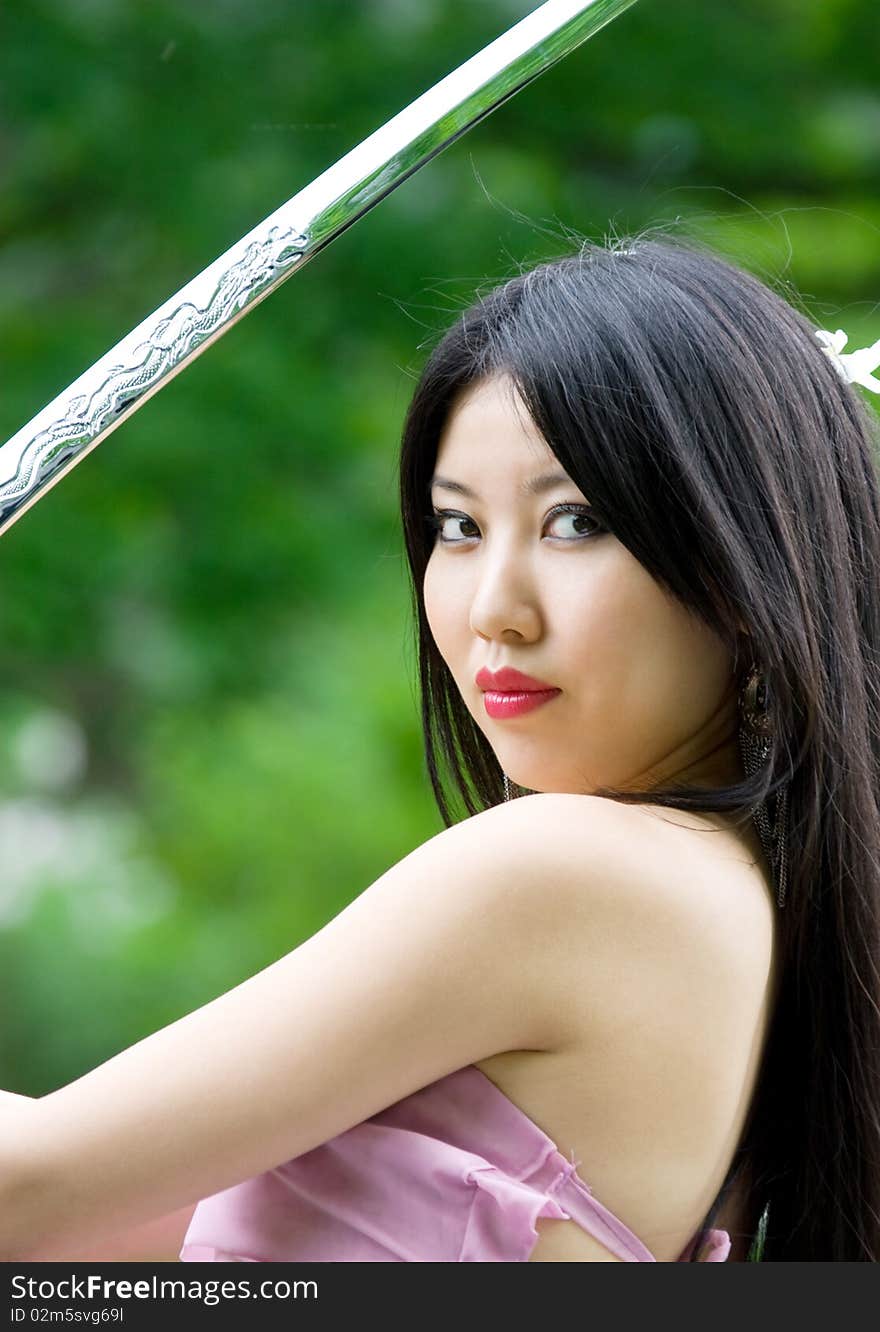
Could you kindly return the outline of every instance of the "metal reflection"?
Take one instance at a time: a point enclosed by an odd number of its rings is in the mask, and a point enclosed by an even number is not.
[[[105,438],[192,361],[307,262],[405,180],[474,125],[632,5],[636,0],[549,0],[407,106],[237,242],[136,327],[0,447],[0,535]]]

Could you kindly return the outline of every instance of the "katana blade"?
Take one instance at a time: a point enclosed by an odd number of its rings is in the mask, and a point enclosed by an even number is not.
[[[268,217],[165,302],[53,400],[0,448],[0,535],[83,458],[178,373],[320,251],[416,171],[499,106],[632,5],[636,0],[548,0],[406,107]]]

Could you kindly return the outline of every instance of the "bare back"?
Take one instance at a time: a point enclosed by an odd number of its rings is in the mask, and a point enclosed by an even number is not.
[[[660,1261],[675,1261],[700,1225],[726,1177],[745,1124],[775,998],[775,911],[768,868],[754,829],[740,834],[717,817],[647,806],[615,807],[629,818],[628,832],[643,842],[646,868],[712,894],[719,929],[729,941],[733,982],[710,987],[699,979],[683,1003],[680,983],[674,993],[637,996],[639,1031],[616,1023],[613,1010],[596,1025],[595,998],[586,1012],[584,978],[570,960],[578,951],[567,946],[558,963],[565,971],[565,1038],[555,1050],[508,1050],[477,1062],[477,1066],[571,1158],[597,1198],[638,1235]],[[619,1261],[573,1221],[541,1219],[531,1261]],[[750,1229],[741,1178],[713,1223],[731,1233],[731,1261],[745,1260]]]

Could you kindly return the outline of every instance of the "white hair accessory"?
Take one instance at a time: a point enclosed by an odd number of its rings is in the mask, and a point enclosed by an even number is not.
[[[846,382],[857,383],[875,393],[880,393],[880,379],[871,373],[880,366],[880,339],[868,347],[846,353],[842,351],[849,337],[843,329],[837,329],[834,333],[824,330],[816,330],[816,337],[822,342],[824,350]]]

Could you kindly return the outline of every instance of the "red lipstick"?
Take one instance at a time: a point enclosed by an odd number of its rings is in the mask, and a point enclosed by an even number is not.
[[[504,667],[495,673],[485,668],[481,668],[474,679],[480,689],[496,692],[530,692],[551,690],[556,688],[547,682],[529,676],[509,667]]]
[[[475,682],[484,692],[484,706],[488,715],[496,719],[505,719],[530,712],[556,697],[561,690],[545,682],[529,676],[509,667],[505,667],[495,673],[483,667],[476,675]]]

